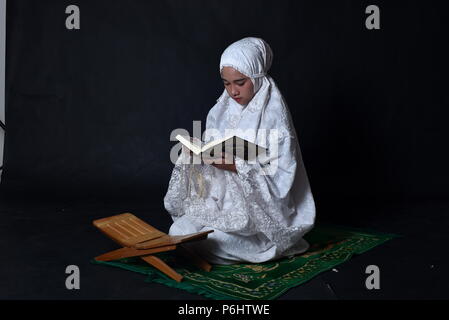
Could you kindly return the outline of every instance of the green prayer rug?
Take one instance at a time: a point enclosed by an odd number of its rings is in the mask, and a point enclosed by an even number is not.
[[[398,235],[364,231],[342,227],[318,226],[303,237],[311,244],[309,250],[301,255],[258,264],[213,265],[211,272],[206,272],[192,265],[186,260],[173,252],[166,252],[157,255],[180,274],[184,277],[182,281],[178,283],[139,258],[129,258],[107,262],[103,262],[92,260],[92,263],[113,266],[148,275],[146,281],[160,283],[168,286],[186,290],[192,293],[200,294],[211,299],[235,299],[268,300],[277,298],[288,290],[309,280],[320,273],[331,269],[348,260],[355,254],[361,254],[393,238],[399,237]]]

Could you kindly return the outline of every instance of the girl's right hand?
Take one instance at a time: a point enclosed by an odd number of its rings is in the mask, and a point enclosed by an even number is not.
[[[183,145],[182,146],[182,152],[187,155],[190,155],[188,154],[192,155],[193,153],[192,151]]]
[[[229,154],[222,153],[221,152],[220,157],[209,157],[202,154],[202,159],[203,163],[212,165],[217,164],[233,164],[234,162],[233,157],[228,155]]]
[[[201,157],[202,163],[211,165],[215,162],[213,161],[217,162],[215,161],[217,160],[211,157],[207,157],[205,154],[201,154]]]

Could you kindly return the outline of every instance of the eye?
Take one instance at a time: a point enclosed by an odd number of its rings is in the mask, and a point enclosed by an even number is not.
[[[237,85],[239,86],[243,86],[245,83],[245,81],[241,82],[238,82]]]

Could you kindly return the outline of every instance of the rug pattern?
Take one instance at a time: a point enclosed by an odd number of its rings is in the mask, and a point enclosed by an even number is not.
[[[157,255],[185,278],[181,283],[176,282],[138,258],[131,258],[108,262],[91,261],[94,263],[113,266],[148,275],[146,281],[159,283],[202,295],[212,299],[234,299],[257,300],[268,300],[277,298],[291,288],[301,284],[311,279],[320,273],[331,269],[348,260],[354,255],[363,253],[385,242],[398,236],[398,235],[369,232],[341,227],[330,226],[332,227],[316,227],[304,237],[311,245],[308,251],[301,255],[289,257],[274,261],[258,264],[213,265],[212,272],[205,272],[193,266],[182,257],[172,253],[162,253]]]

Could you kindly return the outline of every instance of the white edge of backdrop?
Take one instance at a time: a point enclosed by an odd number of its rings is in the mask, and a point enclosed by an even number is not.
[[[5,65],[6,43],[6,0],[0,0],[0,120],[5,124]],[[4,140],[5,134],[4,130],[0,128],[0,168],[3,164],[4,144]],[[0,170],[0,181],[1,179],[1,174],[3,170]]]

